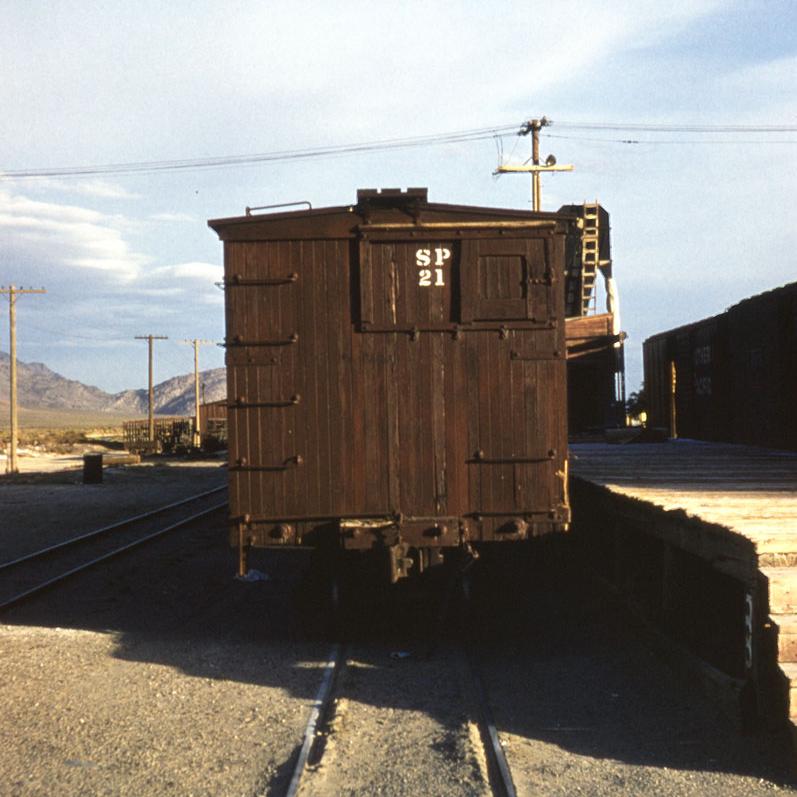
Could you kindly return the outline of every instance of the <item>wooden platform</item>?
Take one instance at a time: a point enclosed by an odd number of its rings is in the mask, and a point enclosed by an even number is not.
[[[660,443],[630,443],[622,445],[584,443],[571,445],[570,473],[627,500],[624,511],[633,513],[635,506],[651,505],[660,509],[662,520],[653,533],[673,544],[708,561],[712,567],[752,587],[756,581],[765,586],[754,593],[762,604],[755,613],[766,623],[773,623],[777,632],[778,665],[789,684],[789,712],[792,724],[797,723],[797,453],[736,445],[683,440]]]

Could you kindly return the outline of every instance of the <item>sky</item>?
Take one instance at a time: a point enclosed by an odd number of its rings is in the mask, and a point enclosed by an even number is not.
[[[44,287],[48,293],[18,298],[18,357],[111,392],[147,385],[147,347],[140,334],[169,336],[155,345],[155,381],[193,370],[192,339],[223,340],[222,247],[206,219],[243,215],[244,207],[305,200],[317,207],[352,204],[358,188],[428,186],[430,202],[530,209],[529,179],[524,175],[492,176],[499,163],[528,159],[530,141],[508,129],[544,115],[553,122],[542,134],[541,153],[575,165],[575,172],[543,176],[543,210],[598,199],[611,214],[613,263],[626,339],[628,390],[640,387],[642,342],[652,334],[720,312],[745,297],[797,280],[797,227],[792,207],[797,169],[797,37],[794,32],[794,0],[696,0],[692,2],[468,2],[205,2],[1,0],[0,48],[0,286]],[[14,172],[250,155],[479,129],[501,129],[501,135],[453,144],[174,171],[24,178]],[[792,131],[702,132],[581,128],[575,125],[788,126]],[[209,343],[201,348],[201,368],[223,365],[223,348]],[[8,304],[0,301],[0,349],[8,351]]]

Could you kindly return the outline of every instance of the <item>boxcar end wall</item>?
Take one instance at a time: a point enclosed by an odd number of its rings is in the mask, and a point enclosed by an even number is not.
[[[329,534],[347,549],[383,548],[401,562],[409,549],[435,552],[473,542],[518,540],[566,528],[569,518],[566,479],[567,430],[563,272],[565,238],[574,223],[570,216],[427,203],[425,189],[398,192],[359,191],[357,205],[210,221],[224,243],[229,419],[231,538],[242,547],[316,543]]]

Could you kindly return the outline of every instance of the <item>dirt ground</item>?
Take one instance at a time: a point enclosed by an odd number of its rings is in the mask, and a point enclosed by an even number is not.
[[[194,459],[182,458],[146,460],[140,464],[104,468],[102,484],[83,484],[81,455],[46,454],[29,461],[21,460],[24,470],[13,476],[0,476],[0,562],[12,559],[67,538],[129,516],[226,484],[226,469],[219,459]]]
[[[276,551],[256,557],[265,580],[248,583],[234,580],[235,557],[228,547],[225,514],[221,511],[198,526],[96,569],[3,616],[0,628],[0,795],[157,795],[192,796],[282,794],[330,649],[328,639],[304,631],[296,611],[308,562],[307,551]],[[732,797],[794,791],[777,739],[764,735],[744,737],[651,654],[573,567],[560,568],[555,562],[495,576],[497,596],[479,603],[475,637],[497,723],[522,795],[712,795]],[[429,659],[419,654],[437,604],[433,601],[403,615],[375,612],[376,632],[364,628],[349,650],[352,666],[341,685],[339,708],[324,760],[302,786],[305,795],[477,795],[489,793],[456,659],[444,643]],[[67,471],[0,479],[0,561],[149,506],[157,506],[226,482],[226,472],[219,461],[170,460],[106,470],[102,485],[83,485],[79,473]]]
[[[3,615],[0,627],[0,795],[180,795],[252,795],[265,792],[273,778],[284,778],[283,771],[301,737],[327,645],[300,639],[289,627],[284,603],[290,590],[277,572],[267,581],[251,584],[234,581],[234,557],[228,547],[225,511],[220,511],[202,524],[95,569]],[[149,506],[156,506],[226,483],[226,472],[217,461],[171,460],[105,471],[103,484],[87,486],[67,471],[29,479],[0,480],[0,561]],[[263,623],[270,609],[278,621]],[[252,607],[264,598],[270,608]]]

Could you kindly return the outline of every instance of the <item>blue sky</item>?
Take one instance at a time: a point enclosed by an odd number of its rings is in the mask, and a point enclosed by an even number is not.
[[[76,166],[250,154],[516,124],[544,114],[555,122],[543,135],[542,149],[577,171],[543,178],[543,208],[598,198],[611,213],[614,263],[627,339],[630,390],[641,381],[641,345],[647,335],[718,312],[742,298],[797,279],[794,201],[797,133],[669,134],[567,128],[565,122],[797,126],[797,38],[794,33],[794,2],[602,2],[515,2],[294,3],[6,2],[0,38],[0,141],[0,282],[47,287],[47,295],[19,299],[19,356],[110,391],[146,385],[146,345],[133,337],[150,333],[170,336],[156,347],[156,379],[190,371],[194,361],[184,338],[223,339],[223,296],[214,283],[221,278],[222,247],[205,220],[241,214],[245,206],[308,199],[316,206],[350,203],[359,187],[428,186],[431,201],[529,208],[529,184],[523,175],[492,176],[500,155],[520,161],[528,156],[529,140],[511,135],[495,140],[287,162],[167,173],[13,179],[2,172]],[[221,348],[203,347],[202,367],[222,365]],[[0,348],[8,350],[7,305],[0,305]]]

